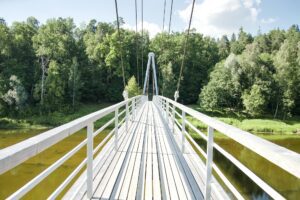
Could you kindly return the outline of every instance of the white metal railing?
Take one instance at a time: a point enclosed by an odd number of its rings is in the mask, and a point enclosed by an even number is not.
[[[206,160],[205,199],[210,199],[211,194],[212,172],[212,168],[228,188],[237,199],[245,199],[230,182],[217,166],[213,163],[213,150],[216,150],[224,156],[245,174],[255,183],[271,197],[274,199],[285,199],[285,198],[234,157],[213,141],[213,137],[214,129],[234,140],[245,147],[261,156],[297,178],[300,178],[300,154],[294,152],[249,133],[210,117],[203,114],[163,96],[154,96],[153,100],[157,106],[161,109],[163,114],[171,129],[175,133],[175,128],[180,129],[177,132],[181,133],[181,148],[184,153],[184,148],[185,138],[188,138],[189,140],[202,155]],[[186,130],[186,125],[190,127],[190,128],[207,142],[207,152],[205,153]],[[186,118],[186,114],[203,123],[208,127],[208,132],[206,136],[190,122]],[[177,115],[180,120],[181,118],[181,124],[176,118]],[[181,114],[176,110],[181,110]]]
[[[82,170],[84,166],[87,166],[87,174],[86,178],[87,192],[87,196],[91,199],[93,191],[93,157],[106,142],[111,139],[114,134],[114,144],[117,148],[119,136],[119,128],[125,121],[125,133],[128,129],[128,124],[130,119],[132,120],[136,117],[137,108],[138,110],[147,98],[144,96],[136,96],[134,97],[85,116],[53,129],[6,148],[0,151],[0,174],[2,174],[36,155],[67,137],[84,128],[87,128],[87,138],[66,154],[18,190],[7,198],[10,199],[20,199],[66,161],[83,147],[87,144],[87,156],[57,189],[52,193],[48,199],[55,199],[78,173]],[[109,126],[113,124],[113,121],[115,127],[95,149],[93,149],[93,138]],[[97,130],[94,132],[94,123],[104,117],[114,112],[114,117]],[[119,123],[119,119],[124,113],[125,115]],[[124,109],[123,111],[119,113],[119,109]]]

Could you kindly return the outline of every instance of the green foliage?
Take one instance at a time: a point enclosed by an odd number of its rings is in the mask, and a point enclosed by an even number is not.
[[[217,64],[214,69],[210,75],[210,80],[206,86],[204,86],[199,97],[200,105],[207,109],[221,108],[224,107],[233,108],[237,105],[238,99],[240,95],[239,92],[239,88],[240,86],[238,80],[235,79],[236,73],[236,65],[238,65],[236,60],[236,56],[232,54],[232,55],[227,58],[226,61]]]
[[[188,43],[184,65],[182,78],[179,91],[180,95],[179,102],[188,103],[196,102],[198,99],[198,95],[201,89],[206,82],[210,70],[219,60],[217,43],[213,39],[197,33],[191,33]],[[159,81],[159,87],[164,95],[168,97],[173,98],[176,89],[175,87],[177,83],[183,54],[182,55],[185,35],[182,33],[176,33],[169,35],[163,33],[156,36],[151,42],[150,48],[156,55],[158,67]]]
[[[108,23],[98,22],[93,19],[84,26],[76,27],[71,18],[63,18],[49,19],[43,24],[33,17],[29,17],[25,22],[14,22],[9,28],[4,19],[0,19],[0,110],[2,115],[19,115],[35,113],[45,114],[60,111],[75,110],[80,103],[113,102],[122,100],[123,83],[121,63],[121,55],[123,61],[125,77],[131,95],[140,94],[140,89],[145,73],[148,52],[153,51],[156,56],[157,75],[160,94],[173,98],[179,77],[180,67],[182,62],[185,33],[174,32],[170,34],[160,33],[150,40],[147,31],[143,36],[139,33],[121,28],[120,39],[116,29],[116,22]],[[192,30],[188,42],[182,77],[180,81],[180,94],[179,103],[195,103],[199,100],[202,106],[208,109],[232,109],[239,110],[243,109],[251,115],[257,115],[263,113],[272,113],[276,118],[280,113],[283,117],[300,113],[300,39],[298,26],[294,25],[287,31],[276,29],[264,34],[260,33],[254,37],[247,33],[241,28],[237,36],[233,34],[230,40],[226,36],[216,39],[204,36]],[[121,24],[126,22],[120,18]]]
[[[141,90],[138,85],[135,77],[133,75],[129,80],[127,86],[126,84],[125,90],[127,90],[129,98],[130,97],[136,96],[141,94]]]
[[[268,100],[268,96],[267,94],[269,90],[268,86],[263,83],[257,84],[256,82],[251,88],[251,90],[249,91],[245,91],[242,96],[243,101],[243,105],[245,106],[247,112],[251,114],[252,115],[260,115],[265,111],[267,104]]]
[[[6,111],[10,112],[18,110],[23,106],[25,105],[28,96],[22,84],[18,78],[14,75],[12,75],[9,80],[9,88],[7,92],[5,94],[1,95],[1,99],[7,106],[5,107],[9,110]]]
[[[238,40],[232,39],[231,44],[231,51],[238,56],[229,55],[225,62],[221,62],[215,67],[210,76],[210,81],[202,90],[200,97],[200,102],[203,107],[211,109],[220,108],[231,108],[238,109],[245,108],[246,112],[252,115],[260,115],[266,112],[274,114],[274,117],[277,117],[278,113],[282,113],[284,117],[293,114],[299,114],[299,110],[296,108],[300,106],[300,81],[299,77],[300,73],[299,56],[300,38],[300,34],[298,26],[293,26],[286,32],[279,30],[274,30],[267,34],[258,34],[252,42],[252,37],[247,34],[241,29]],[[226,70],[226,67],[232,70]]]
[[[276,71],[275,79],[278,83],[280,89],[279,94],[281,97],[281,101],[284,112],[289,115],[291,114],[294,107],[300,105],[299,101],[300,89],[300,78],[299,80],[300,72],[300,64],[299,60],[300,50],[300,34],[299,30],[296,26],[292,26],[288,31],[286,35],[286,39],[275,56],[274,63]]]

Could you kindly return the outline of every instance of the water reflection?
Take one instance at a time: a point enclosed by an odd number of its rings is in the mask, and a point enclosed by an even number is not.
[[[300,180],[285,172],[278,167],[246,148],[234,141],[230,139],[224,138],[218,138],[214,140],[228,152],[239,160],[247,167],[281,194],[288,199],[299,199],[300,195]],[[220,168],[225,175],[241,193],[246,199],[262,200],[266,200],[271,199],[268,195],[240,170],[223,156],[223,155],[215,150],[214,153],[214,161]],[[206,142],[202,139],[197,138],[196,141],[201,147],[204,150],[206,150]],[[300,145],[300,140],[298,140],[298,145]]]
[[[4,199],[13,193],[56,161],[86,138],[86,130],[82,130],[68,137],[37,155],[28,160],[22,164],[1,175],[0,176],[0,199]],[[35,187],[21,199],[46,199],[67,177],[79,164],[86,156],[86,147],[85,146],[69,159],[60,167],[53,172],[48,177]],[[26,130],[29,132],[19,130],[19,133],[9,134],[6,132],[0,132],[0,149],[31,137],[37,134],[37,132],[30,130]],[[104,131],[95,138],[94,143],[95,146],[100,143],[109,131]]]

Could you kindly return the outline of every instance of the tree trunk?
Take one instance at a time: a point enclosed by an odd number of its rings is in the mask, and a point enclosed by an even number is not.
[[[279,104],[279,100],[278,100],[276,105],[276,109],[274,115],[274,120],[277,116]]]
[[[41,56],[41,60],[42,76],[41,91],[41,105],[45,104],[44,103],[44,99],[45,87],[45,79],[47,67],[49,60],[43,56]]]

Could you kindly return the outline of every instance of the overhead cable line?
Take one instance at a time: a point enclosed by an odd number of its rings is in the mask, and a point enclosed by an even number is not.
[[[185,39],[184,46],[184,50],[181,64],[179,78],[178,77],[177,89],[174,96],[175,100],[177,100],[179,96],[179,93],[180,83],[183,71],[184,63],[186,54],[186,50],[189,37],[190,33],[190,30],[192,19],[194,8],[195,0],[193,0],[192,5],[190,16],[188,29],[187,32]]]
[[[118,7],[117,0],[115,0],[115,6],[117,21],[117,30],[118,34],[119,44],[121,47],[122,48],[121,42],[120,29],[119,18],[118,11]],[[125,76],[124,65],[123,60],[122,49],[120,51],[121,65],[122,69],[123,83],[123,84],[125,90],[126,84]]]

